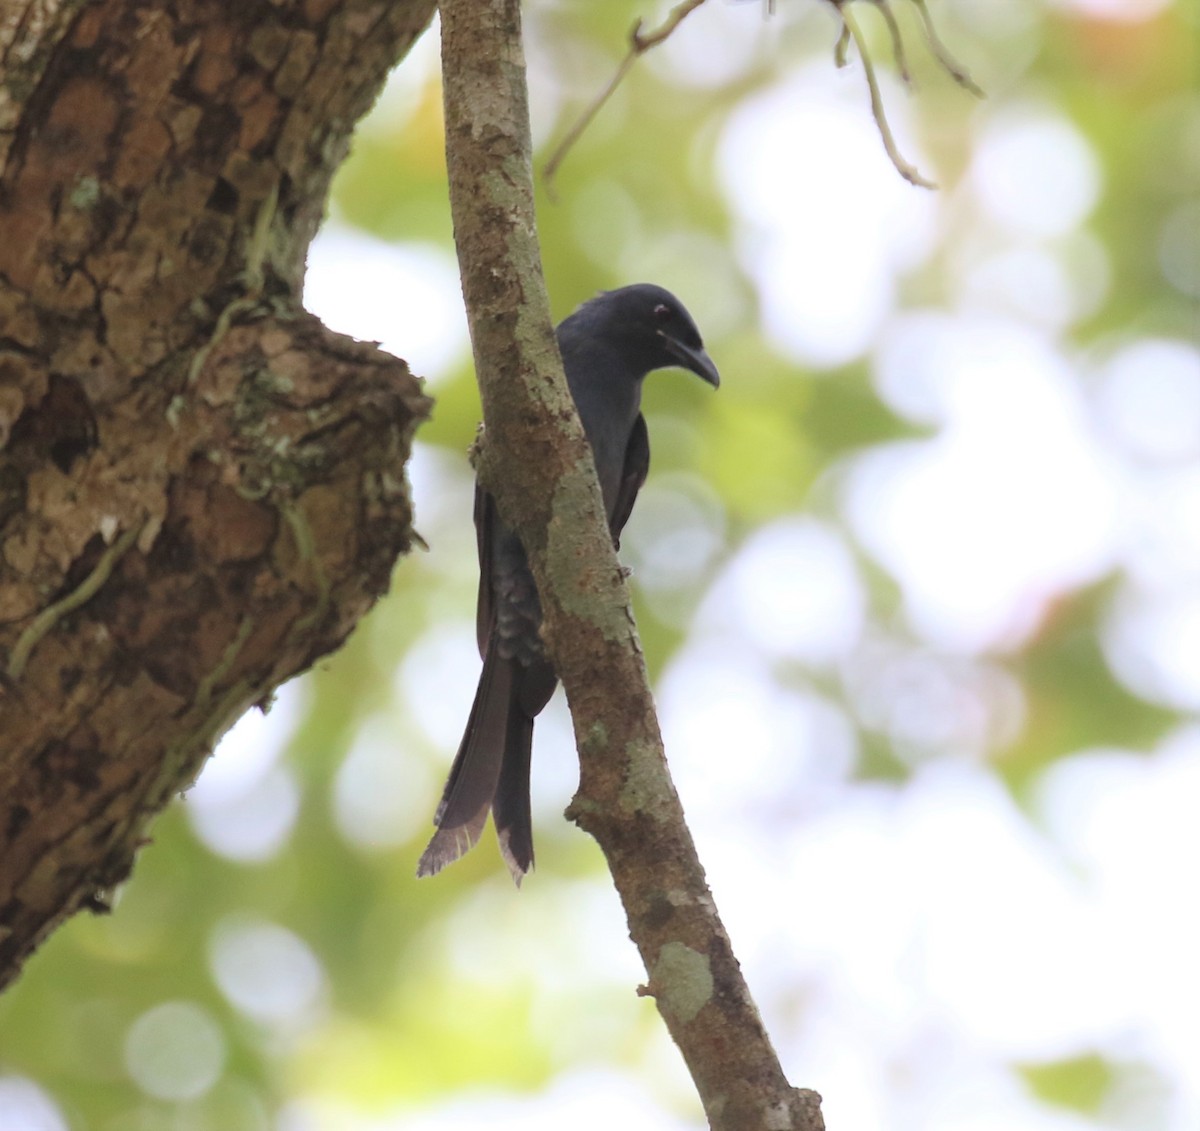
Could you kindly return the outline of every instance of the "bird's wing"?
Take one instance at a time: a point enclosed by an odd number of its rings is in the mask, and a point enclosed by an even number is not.
[[[476,483],[474,503],[474,520],[476,529],[479,564],[479,585],[477,603],[477,642],[481,657],[485,655],[494,623],[495,613],[493,608],[492,587],[493,583],[492,552],[495,541],[493,534],[497,520],[495,504],[491,496]]]
[[[621,533],[630,515],[637,496],[647,477],[650,459],[647,425],[643,415],[639,412],[634,423],[626,450],[622,476],[610,521],[610,525],[615,547],[619,549]]]

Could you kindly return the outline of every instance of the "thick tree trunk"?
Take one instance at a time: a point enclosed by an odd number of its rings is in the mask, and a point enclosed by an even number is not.
[[[352,127],[433,13],[434,0],[27,0],[5,5],[0,20],[0,987],[53,927],[81,906],[102,907],[104,891],[127,874],[151,816],[192,779],[217,738],[247,707],[340,643],[387,584],[394,559],[409,546],[411,516],[403,472],[413,431],[429,404],[402,361],[327,332],[298,302],[305,255]]]

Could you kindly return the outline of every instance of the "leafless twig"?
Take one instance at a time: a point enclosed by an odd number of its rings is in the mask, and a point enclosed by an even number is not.
[[[937,187],[935,183],[927,179],[901,155],[889,125],[873,62],[861,31],[847,4],[838,0],[833,0],[843,26],[835,50],[835,62],[840,67],[846,65],[848,44],[852,40],[862,61],[869,90],[872,114],[880,134],[885,150],[897,171],[908,181],[917,186],[932,189]]]
[[[890,36],[893,53],[898,73],[906,86],[911,86],[912,82],[911,73],[908,66],[903,38],[901,31],[892,8],[890,0],[872,0],[879,9],[887,27]]]
[[[924,0],[911,0],[920,16],[927,43],[931,52],[948,74],[962,87],[978,97],[985,97],[984,91],[977,85],[963,66],[956,61],[943,44],[936,30],[935,24]]]
[[[684,19],[703,4],[706,0],[683,0],[674,7],[660,26],[651,32],[643,33],[643,22],[639,19],[630,31],[629,50],[607,85],[589,105],[560,141],[543,168],[543,178],[548,190],[552,190],[553,178],[566,156],[619,86],[638,58],[670,37]]]
[[[543,167],[542,174],[548,191],[553,192],[553,180],[565,158],[612,96],[640,57],[669,38],[684,19],[703,4],[706,0],[683,0],[673,8],[660,26],[652,31],[644,33],[641,19],[636,22],[630,32],[628,50],[611,79],[564,135]],[[935,184],[923,176],[900,152],[888,122],[875,68],[859,26],[849,10],[851,0],[827,0],[837,11],[842,27],[835,49],[835,61],[838,67],[846,66],[849,46],[853,42],[862,60],[870,96],[871,108],[884,148],[897,171],[913,185],[935,189]],[[928,47],[940,66],[961,86],[981,98],[983,93],[963,66],[956,61],[940,39],[925,0],[910,0],[917,10]],[[887,27],[897,71],[906,85],[911,85],[911,76],[903,35],[893,9],[893,0],[871,0],[881,13]],[[767,15],[774,13],[774,0],[767,0]]]

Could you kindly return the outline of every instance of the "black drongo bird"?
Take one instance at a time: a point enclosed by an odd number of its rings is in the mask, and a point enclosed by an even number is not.
[[[491,808],[502,852],[517,884],[533,864],[529,785],[533,723],[554,692],[557,678],[540,639],[541,606],[521,542],[500,520],[492,497],[477,486],[474,511],[480,568],[476,634],[484,666],[464,734],[435,817],[436,832],[418,863],[418,876],[433,875],[475,845]],[[649,469],[647,425],[640,411],[642,381],[651,370],[674,367],[689,369],[716,388],[720,375],[705,350],[694,321],[677,298],[659,286],[639,284],[599,294],[559,324],[557,336],[567,381],[593,452],[609,526],[615,547]]]

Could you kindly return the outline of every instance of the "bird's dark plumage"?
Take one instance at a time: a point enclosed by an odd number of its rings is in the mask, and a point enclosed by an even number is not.
[[[491,809],[505,859],[517,883],[533,864],[529,779],[533,721],[552,696],[557,680],[540,638],[541,606],[520,539],[500,521],[492,496],[476,487],[475,515],[480,565],[477,630],[483,668],[467,726],[434,820],[437,830],[418,864],[418,876],[432,875],[474,846]],[[616,546],[650,466],[648,435],[640,409],[642,381],[650,371],[673,367],[686,368],[716,387],[720,380],[693,320],[678,299],[659,286],[639,284],[599,294],[559,324],[557,335],[567,381],[593,452],[610,529]]]

